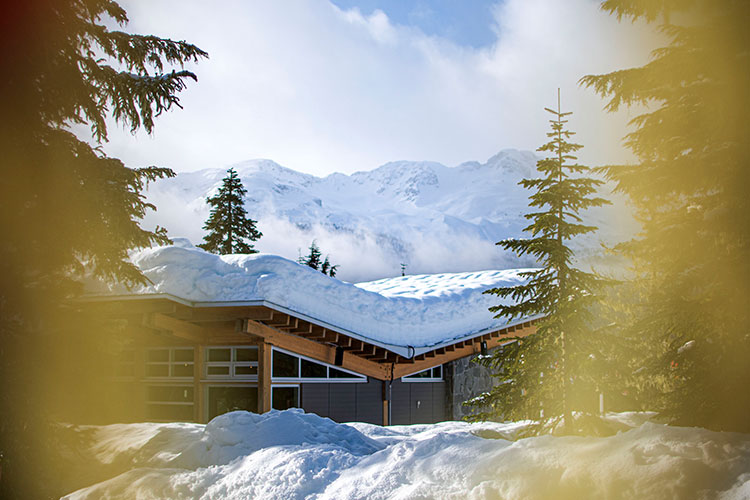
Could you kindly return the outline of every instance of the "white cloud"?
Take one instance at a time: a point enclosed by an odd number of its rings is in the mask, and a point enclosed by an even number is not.
[[[342,11],[324,0],[204,2],[173,0],[138,2],[131,0],[123,2],[131,20],[129,30],[187,40],[210,52],[210,59],[192,67],[200,78],[182,94],[183,110],[175,110],[160,117],[153,138],[140,133],[135,139],[126,132],[113,129],[106,150],[132,166],[159,164],[185,171],[218,166],[263,156],[295,169],[319,175],[370,169],[387,161],[399,159],[431,159],[451,165],[469,159],[484,160],[502,148],[536,149],[544,139],[548,121],[541,108],[555,104],[557,86],[562,87],[564,107],[575,112],[571,125],[580,134],[576,137],[586,146],[584,159],[594,163],[622,159],[619,141],[627,115],[612,117],[601,112],[603,102],[590,91],[577,88],[577,80],[585,74],[609,71],[644,62],[646,52],[640,43],[647,32],[641,25],[621,24],[600,10],[594,0],[507,0],[494,9],[499,41],[492,47],[476,50],[424,35],[420,30],[393,25],[380,10],[366,17],[357,10]]]

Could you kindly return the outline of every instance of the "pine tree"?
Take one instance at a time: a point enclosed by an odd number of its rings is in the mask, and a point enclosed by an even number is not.
[[[306,265],[316,270],[320,270],[321,262],[321,253],[319,247],[314,239],[309,247],[309,252],[306,257],[302,257],[297,261],[301,264]]]
[[[118,159],[107,156],[100,146],[107,141],[107,118],[134,131],[141,128],[150,133],[154,127],[154,117],[181,104],[178,95],[195,75],[181,68],[185,62],[194,62],[208,55],[194,45],[148,35],[136,35],[110,28],[128,23],[125,11],[112,0],[71,0],[60,2],[28,0],[2,10],[3,51],[0,78],[0,142],[2,177],[0,184],[0,343],[0,452],[3,456],[0,498],[52,498],[67,493],[60,485],[65,475],[58,469],[67,460],[55,455],[56,438],[48,419],[65,418],[60,400],[62,383],[74,380],[78,389],[98,377],[71,376],[100,362],[98,357],[79,357],[101,340],[101,331],[87,330],[75,303],[66,301],[80,293],[79,277],[86,271],[111,282],[146,283],[144,275],[128,260],[128,250],[169,242],[165,229],[150,231],[140,228],[139,222],[152,205],[145,201],[144,189],[149,181],[174,175],[170,169],[158,167],[128,168]],[[61,353],[66,346],[76,347],[78,358],[63,358]],[[88,127],[91,137],[89,142],[81,139]]]
[[[567,243],[571,238],[594,231],[595,227],[583,224],[579,214],[582,210],[608,203],[604,199],[592,196],[603,181],[585,176],[589,171],[588,167],[570,162],[577,159],[573,154],[583,146],[568,141],[574,133],[566,129],[568,112],[561,112],[558,92],[558,110],[544,109],[552,114],[550,141],[537,149],[550,155],[537,162],[537,169],[544,177],[522,180],[520,184],[534,192],[530,197],[530,206],[540,210],[524,216],[533,222],[523,230],[531,233],[531,238],[502,240],[498,245],[519,255],[532,254],[543,267],[521,274],[527,281],[522,285],[493,288],[485,292],[508,300],[489,309],[499,318],[542,317],[535,334],[524,338],[517,338],[480,361],[494,370],[499,382],[492,391],[472,401],[472,405],[483,410],[472,418],[479,419],[498,417],[517,419],[533,418],[555,423],[562,418],[562,432],[573,432],[572,409],[585,410],[583,399],[594,390],[592,379],[585,374],[592,359],[596,359],[596,346],[591,329],[591,307],[596,299],[595,291],[603,281],[595,275],[575,268],[572,263],[573,253]]]
[[[305,257],[299,256],[298,263],[306,265],[331,277],[335,277],[339,266],[337,265],[332,265],[328,255],[325,258],[321,263],[322,254],[314,239],[309,248],[309,254]]]
[[[750,197],[746,194],[750,184],[749,121],[746,114],[750,104],[750,63],[748,59],[750,36],[744,21],[750,18],[750,2],[719,0],[633,2],[628,0],[607,0],[602,7],[619,18],[641,19],[658,24],[669,43],[652,53],[652,61],[641,67],[582,78],[583,83],[609,99],[608,110],[634,105],[640,114],[631,121],[632,130],[625,142],[638,158],[636,164],[608,166],[606,174],[633,203],[643,230],[638,237],[618,249],[633,261],[633,280],[629,285],[635,298],[614,324],[622,336],[639,348],[632,359],[632,382],[643,408],[658,410],[668,421],[682,425],[699,425],[717,429],[750,431],[750,390],[750,307]]]
[[[331,277],[335,277],[339,266],[337,265],[333,265],[330,263],[329,256],[327,255],[320,269],[323,274],[327,274]]]
[[[205,243],[197,245],[207,251],[223,255],[230,254],[247,254],[258,253],[248,241],[257,241],[263,234],[255,228],[256,221],[248,218],[244,205],[244,198],[247,192],[234,169],[230,167],[217,194],[207,200],[208,204],[213,207],[209,217],[202,229],[210,231],[204,238]]]

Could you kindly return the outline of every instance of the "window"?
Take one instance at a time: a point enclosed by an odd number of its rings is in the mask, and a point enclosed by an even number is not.
[[[156,348],[148,349],[146,353],[146,377],[157,378],[192,378],[194,373],[194,348]]]
[[[192,386],[179,386],[151,385],[147,387],[146,406],[146,412],[147,418],[155,420],[180,421],[193,421],[194,390]]]
[[[258,389],[254,386],[250,387],[246,386],[210,386],[208,389],[208,419],[210,420],[217,416],[231,411],[242,410],[257,412],[258,400]]]
[[[343,369],[319,362],[285,351],[273,347],[272,360],[272,380],[303,382],[366,382],[367,377]]]
[[[272,389],[272,408],[278,410],[284,410],[291,408],[299,407],[299,386],[274,386]]]
[[[205,362],[205,377],[211,379],[257,379],[258,369],[258,349],[255,345],[246,347],[211,347],[206,349]]]
[[[409,375],[402,377],[402,382],[438,382],[443,380],[443,374],[442,365],[434,367]]]

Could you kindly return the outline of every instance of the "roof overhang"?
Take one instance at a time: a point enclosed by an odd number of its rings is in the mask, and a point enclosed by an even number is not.
[[[343,349],[363,361],[350,368],[383,380],[399,377],[480,352],[482,342],[493,342],[492,347],[535,332],[533,324],[543,316],[519,319],[506,324],[469,333],[433,345],[423,346],[398,345],[382,342],[263,299],[224,302],[192,301],[166,293],[86,296],[82,301],[94,303],[119,303],[127,310],[143,315],[139,325],[170,332],[187,340],[198,342],[209,330],[205,325],[211,323],[211,317],[217,324],[221,320],[226,328],[227,321],[234,321],[234,330],[239,335],[249,335],[285,345],[286,347],[307,350],[308,355],[327,362],[332,360],[330,349]],[[173,309],[155,312],[136,305],[163,301],[174,305]],[[230,315],[219,316],[201,315],[211,311],[232,311]],[[327,348],[321,349],[311,343]]]

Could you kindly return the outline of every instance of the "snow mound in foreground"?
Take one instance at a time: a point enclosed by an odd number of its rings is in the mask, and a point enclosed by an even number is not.
[[[226,499],[267,498],[304,499],[466,498],[539,499],[699,498],[750,499],[750,435],[714,432],[703,429],[672,427],[646,422],[609,438],[544,436],[510,441],[523,423],[481,423],[447,422],[431,425],[381,427],[363,423],[341,424],[296,409],[259,415],[239,411],[223,415],[204,426],[196,424],[123,424],[96,428],[97,444],[90,449],[91,464],[112,462],[120,453],[131,468],[111,479],[69,494],[65,499],[127,498]],[[639,418],[613,416],[619,422],[639,422]]]
[[[92,283],[88,288],[91,293],[123,293],[140,295],[166,293],[186,300],[200,302],[233,302],[266,301],[362,336],[373,341],[404,348],[430,346],[493,328],[501,328],[507,321],[493,318],[488,308],[499,303],[499,298],[481,293],[491,287],[517,285],[526,281],[518,275],[524,270],[507,270],[449,274],[409,276],[353,285],[327,276],[311,268],[274,255],[263,254],[218,256],[193,247],[185,240],[179,240],[176,245],[142,250],[133,254],[131,259],[153,283],[130,291],[120,288],[105,289],[103,284]]]

